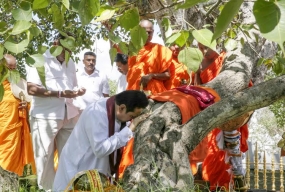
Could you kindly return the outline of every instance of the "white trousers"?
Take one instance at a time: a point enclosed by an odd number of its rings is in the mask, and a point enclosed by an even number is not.
[[[58,151],[58,157],[60,157],[61,152],[75,125],[78,119],[79,115],[69,120],[65,119],[64,120],[56,119],[42,119],[31,117],[30,122],[31,129],[33,142],[33,147],[36,166],[37,172],[37,178],[38,184],[40,189],[48,190],[52,189],[52,187],[55,175],[54,164],[54,152],[56,148]]]

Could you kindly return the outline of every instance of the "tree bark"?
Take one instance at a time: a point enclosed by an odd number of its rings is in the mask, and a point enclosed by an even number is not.
[[[8,192],[12,191],[14,192],[18,191],[19,187],[18,179],[18,175],[17,174],[4,170],[0,165],[0,192]]]

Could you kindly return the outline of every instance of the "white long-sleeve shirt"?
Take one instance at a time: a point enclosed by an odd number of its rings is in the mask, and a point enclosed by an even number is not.
[[[109,155],[114,151],[125,145],[133,135],[131,130],[126,126],[120,131],[119,131],[121,123],[116,121],[115,122],[115,133],[113,136],[109,137],[108,119],[106,105],[107,98],[103,98],[88,106],[81,115],[73,131],[63,149],[59,160],[58,169],[55,178],[53,189],[55,191],[61,191],[65,189],[69,182],[75,175],[77,173],[84,170],[96,169],[100,172],[108,176],[111,175],[109,163]]]

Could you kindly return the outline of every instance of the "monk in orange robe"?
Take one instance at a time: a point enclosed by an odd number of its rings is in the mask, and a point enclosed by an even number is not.
[[[27,102],[22,102],[13,95],[11,88],[10,82],[6,79],[2,84],[5,90],[3,98],[0,104],[0,166],[4,169],[15,173],[22,177],[25,164],[31,164],[33,173],[36,172],[35,168],[33,152],[30,133],[29,128],[27,121]],[[0,63],[2,70],[16,70],[16,61],[14,57],[8,54],[4,56],[5,60],[2,60]]]
[[[181,48],[177,45],[172,45],[171,44],[170,49],[172,52],[172,62],[169,69],[170,71],[170,79],[165,81],[164,84],[167,90],[169,90],[173,88],[178,87],[182,85],[188,84],[190,81],[190,77],[188,73],[187,68],[184,64],[179,62],[178,59],[178,55],[180,51]]]
[[[164,81],[170,78],[169,68],[171,64],[172,58],[172,52],[168,48],[158,44],[150,42],[152,38],[154,30],[153,25],[150,21],[146,20],[142,20],[139,25],[144,28],[148,34],[148,38],[145,45],[139,52],[137,56],[130,57],[128,62],[129,70],[128,68],[127,81],[128,83],[127,90],[140,90],[142,84],[144,91],[149,91],[153,94],[159,93],[167,90],[164,85]]]
[[[200,65],[199,70],[195,73],[194,84],[195,85],[199,85],[204,84],[214,79],[220,72],[222,68],[223,62],[226,54],[224,51],[220,53],[220,54],[210,48],[199,43],[198,46],[199,48],[202,52],[204,56],[204,57]],[[194,73],[191,74],[194,75]]]

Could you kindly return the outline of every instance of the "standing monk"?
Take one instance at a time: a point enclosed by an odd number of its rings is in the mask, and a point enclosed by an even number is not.
[[[144,28],[148,34],[148,38],[144,47],[139,51],[138,55],[130,58],[128,62],[129,68],[127,76],[128,85],[127,90],[139,90],[142,84],[144,90],[151,91],[152,94],[159,93],[167,90],[164,85],[164,81],[170,78],[169,68],[171,64],[172,58],[172,52],[168,48],[158,44],[149,42],[152,40],[153,33],[154,31],[152,22],[145,20],[140,21],[140,26]]]
[[[24,165],[28,164],[32,164],[33,172],[35,172],[33,152],[30,133],[28,124],[27,119],[27,113],[28,107],[24,97],[22,97],[22,102],[19,98],[19,94],[15,96],[15,92],[19,92],[20,88],[23,94],[27,95],[25,88],[22,84],[23,80],[16,84],[12,82],[5,78],[3,85],[5,92],[2,101],[0,101],[0,166],[4,169],[16,173],[21,177],[24,169]],[[6,54],[0,64],[1,73],[5,71],[8,73],[9,71],[16,70],[16,59],[12,55]],[[14,91],[13,90],[16,86],[18,90]]]

